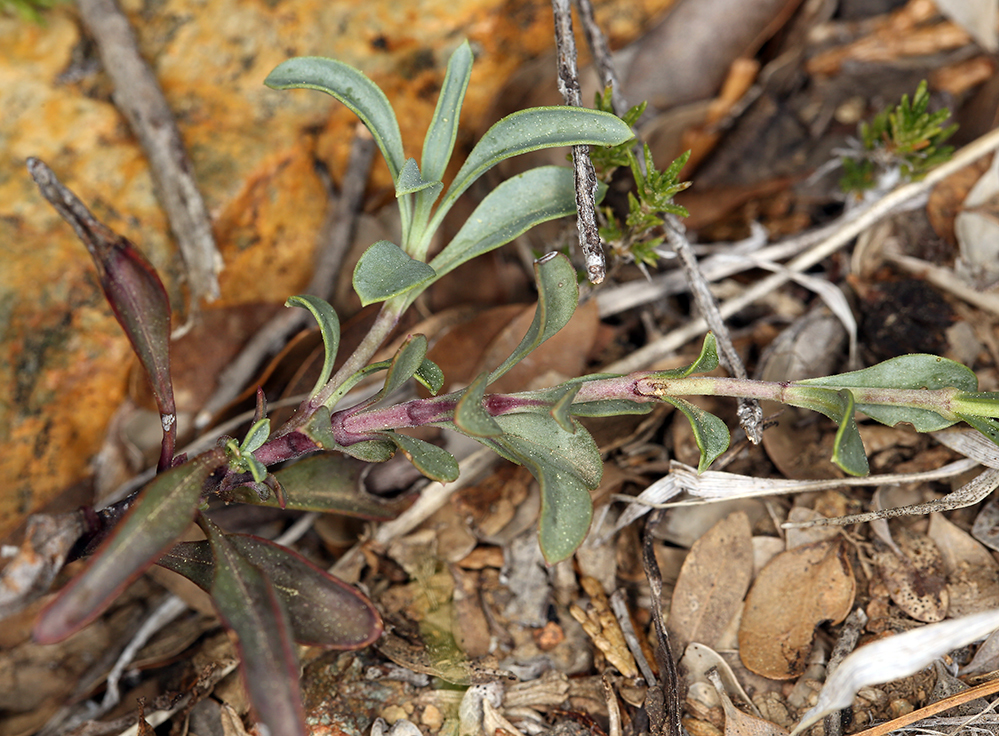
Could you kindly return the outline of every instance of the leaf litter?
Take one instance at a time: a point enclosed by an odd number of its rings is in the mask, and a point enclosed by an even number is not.
[[[521,733],[570,732],[569,723],[605,734],[659,732],[666,720],[644,727],[642,718],[655,712],[649,693],[663,687],[662,652],[655,612],[662,606],[674,660],[680,660],[683,725],[694,735],[803,733],[824,716],[845,708],[846,733],[928,705],[934,689],[884,684],[924,676],[953,687],[938,662],[957,667],[969,684],[999,668],[993,633],[999,627],[994,504],[977,509],[998,484],[996,450],[973,433],[946,430],[933,436],[951,451],[945,469],[928,462],[929,440],[868,442],[877,475],[867,479],[800,481],[792,478],[831,474],[813,445],[829,441],[830,427],[820,419],[788,414],[776,418],[783,448],[737,448],[725,465],[697,475],[684,425],[664,411],[649,425],[615,425],[613,440],[601,444],[608,464],[622,470],[616,490],[658,504],[682,497],[714,503],[671,507],[649,530],[663,571],[663,590],[654,603],[636,555],[635,525],[649,506],[629,505],[583,545],[610,551],[611,572],[583,574],[584,558],[547,568],[535,542],[538,490],[529,477],[507,464],[440,501],[439,509],[405,531],[357,540],[354,568],[385,617],[387,634],[374,649],[358,653],[301,652],[308,717],[348,733]],[[723,157],[730,138],[764,130],[766,105],[794,109],[788,120],[825,143],[847,129],[851,106],[874,107],[911,82],[903,71],[916,60],[928,70],[952,67],[948,49],[975,49],[961,32],[962,15],[944,21],[923,0],[914,0],[893,13],[863,20],[849,17],[847,2],[834,20],[803,14],[787,28],[787,45],[811,45],[802,75],[816,83],[815,99],[776,98],[770,80],[781,78],[780,54],[761,54],[762,104],[747,98],[710,123],[727,132],[707,142]],[[676,296],[670,301],[625,311],[614,324],[597,322],[595,305],[579,311],[579,322],[517,382],[605,365],[687,319]],[[795,153],[763,136],[746,159],[756,162],[757,180],[740,184],[757,192],[702,227],[704,239],[743,234],[759,220],[774,234],[793,221],[820,222],[803,189],[790,186],[781,167],[759,162]],[[516,340],[529,309],[501,304],[437,337],[437,359],[450,379],[468,382],[489,365],[491,351],[510,335]],[[758,355],[819,301],[803,289],[791,290],[742,316],[736,346],[745,355]],[[168,650],[146,664],[169,674],[162,693],[180,693],[194,680],[221,701],[222,732],[239,733],[250,717],[240,688],[192,676],[205,660]],[[68,644],[48,656],[32,648],[23,626],[4,632],[4,666],[9,672],[49,668],[64,681],[93,679],[78,666],[53,667],[73,651]],[[30,704],[45,718],[25,716],[29,678],[12,683],[2,734],[34,733],[57,707],[58,698],[47,691]],[[917,483],[933,497],[906,510],[875,510],[862,486]],[[870,614],[856,650],[824,678],[824,657],[845,630],[848,613],[865,610]],[[85,633],[101,632],[93,650],[134,627],[119,622],[136,602],[130,599]],[[64,550],[36,546],[40,569],[8,585],[37,585],[60,566]],[[896,225],[891,235],[915,256],[950,267],[953,257],[927,251],[928,228],[912,240]],[[342,551],[326,537],[310,533],[303,541],[303,555],[328,566]],[[901,277],[886,258],[879,269],[836,282],[862,290]],[[994,386],[998,368],[984,349],[971,356],[981,380]],[[849,69],[867,63],[884,89],[871,94]],[[607,580],[619,589],[639,653],[633,652]],[[432,295],[440,305],[458,299],[469,285],[455,283]],[[879,538],[864,521],[891,519],[890,543]],[[747,275],[717,283],[719,293],[741,294]],[[669,143],[669,110],[658,114],[655,135]],[[857,350],[873,347],[860,321]],[[842,528],[830,529],[828,507],[837,507]],[[792,350],[818,338],[805,328]],[[615,276],[623,281],[639,275],[624,268]],[[989,13],[994,3],[976,3],[976,12]],[[825,538],[801,536],[809,525]],[[199,654],[221,657],[202,643]],[[844,358],[840,347],[822,357]],[[819,348],[842,342],[832,335]],[[448,683],[469,687],[462,695]]]

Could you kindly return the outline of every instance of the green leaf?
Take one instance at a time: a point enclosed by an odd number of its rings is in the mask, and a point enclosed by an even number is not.
[[[448,189],[432,221],[432,230],[436,227],[459,196],[480,176],[501,161],[523,153],[546,148],[577,145],[617,145],[633,138],[633,133],[628,125],[612,114],[578,107],[559,106],[531,108],[514,113],[500,120],[489,129],[475,146]]]
[[[366,462],[384,462],[390,459],[394,454],[396,445],[392,441],[378,439],[380,440],[367,440],[359,442],[340,448],[342,452],[350,456]]]
[[[470,45],[466,39],[453,53],[450,58],[433,117],[424,141],[422,156],[422,164],[424,175],[431,180],[442,180],[457,137],[459,115],[470,77],[473,57]]]
[[[585,538],[592,518],[592,502],[589,492],[599,484],[603,468],[598,448],[589,433],[578,423],[573,422],[574,432],[567,432],[548,414],[525,413],[503,415],[495,418],[505,433],[501,437],[479,439],[482,443],[494,449],[502,455],[529,468],[538,480],[541,488],[542,506],[539,521],[539,541],[546,560],[551,565],[568,558]]]
[[[325,355],[322,369],[315,385],[309,396],[315,396],[328,381],[332,373],[335,359],[339,348],[340,334],[340,326],[337,314],[329,303],[313,295],[305,294],[290,297],[284,304],[289,307],[296,306],[308,309],[312,314],[318,323],[324,344]]]
[[[454,425],[461,431],[473,437],[487,437],[500,435],[503,431],[497,422],[488,412],[483,405],[484,394],[488,379],[488,373],[481,373],[466,389],[455,407],[453,421]]]
[[[413,259],[398,246],[383,239],[371,245],[362,255],[355,268],[353,276],[354,288],[364,306],[391,298],[432,281],[437,275],[433,268],[427,264]]]
[[[979,392],[959,392],[952,398],[951,405],[955,413],[965,415],[999,417],[999,392]]]
[[[254,452],[262,446],[268,439],[270,432],[270,420],[267,418],[262,418],[253,424],[248,431],[246,436],[240,446],[241,452],[245,454]]]
[[[318,90],[331,95],[349,108],[370,131],[388,165],[393,181],[397,181],[405,162],[401,134],[395,114],[384,92],[359,70],[336,60],[318,57],[296,57],[282,63],[269,74],[264,83],[274,89],[304,88]]]
[[[685,378],[695,373],[709,372],[718,367],[717,342],[713,333],[708,332],[705,336],[698,358],[688,366],[654,373],[654,377],[671,378]]]
[[[837,390],[830,388],[811,387],[807,388],[795,387],[793,397],[789,397],[787,403],[824,414],[838,424],[838,428],[834,444],[832,461],[847,473],[857,476],[867,475],[869,471],[866,455],[855,419],[854,414],[857,407],[852,393],[845,389]]]
[[[688,419],[701,455],[698,467],[699,473],[707,469],[714,460],[729,448],[730,437],[728,428],[720,418],[681,398],[666,396],[660,396],[662,400],[673,405]]]
[[[398,515],[397,505],[387,503],[367,494],[360,492],[362,471],[368,466],[353,458],[346,457],[339,452],[324,452],[311,455],[273,474],[284,489],[286,497],[285,509],[330,513],[384,522]],[[262,500],[250,489],[241,486],[226,496],[229,502],[246,503],[276,508],[281,505],[273,494]]]
[[[370,602],[358,591],[293,551],[268,540],[249,535],[233,534],[225,537],[240,555],[262,571],[270,580],[287,613],[294,640],[301,644],[341,650],[357,649],[368,645],[378,638],[382,629],[381,618]],[[185,576],[205,591],[210,591],[215,573],[210,541],[205,540],[197,542],[183,542],[176,545],[158,560],[157,564]]]
[[[267,467],[253,456],[252,454],[248,454],[243,457],[243,460],[248,468],[255,482],[261,483],[267,478]]]
[[[447,246],[430,263],[440,276],[469,260],[504,245],[538,224],[554,219],[576,214],[574,175],[571,169],[558,166],[536,167],[505,181],[489,193],[479,204]],[[596,200],[601,200],[606,190],[605,185],[599,185]]]
[[[421,334],[409,336],[399,348],[388,369],[384,386],[377,396],[384,397],[401,387],[422,367],[427,351],[427,338]]]
[[[418,381],[434,395],[438,394],[444,385],[445,377],[440,367],[435,363],[428,359],[424,359],[414,377]]]
[[[575,426],[571,416],[572,410],[572,402],[581,387],[581,384],[566,386],[563,395],[557,399],[550,410],[550,414],[556,422],[563,430],[571,433],[575,431]]]
[[[255,711],[270,733],[306,736],[308,732],[299,684],[299,666],[286,612],[271,582],[263,572],[242,555],[209,520],[201,525],[208,536],[212,553],[215,559],[213,579],[210,592],[216,607],[225,624],[237,634],[237,645],[244,682]]]
[[[414,158],[407,159],[396,183],[395,189],[397,198],[405,195],[423,191],[423,190],[436,188],[438,194],[443,184],[438,180],[425,180],[421,174],[419,167]]]
[[[994,443],[999,445],[999,422],[992,418],[972,415],[958,414],[961,420],[962,420],[983,434]]]
[[[977,376],[964,365],[941,357],[925,354],[912,354],[891,359],[866,369],[832,376],[797,381],[792,385],[819,386],[834,388],[882,388],[935,390],[953,387],[960,391],[975,392],[978,387]],[[894,426],[901,422],[911,423],[918,432],[938,431],[954,424],[954,420],[947,419],[935,412],[927,409],[858,403],[856,408],[873,419],[889,426]]]
[[[35,640],[41,643],[53,643],[64,639],[94,619],[120,594],[123,589],[153,563],[186,529],[195,515],[202,493],[212,489],[214,476],[227,468],[224,451],[216,449],[159,475],[140,492],[127,514],[91,558],[86,569],[69,583],[41,614],[33,631]]]
[[[489,375],[488,383],[492,383],[509,370],[562,328],[572,316],[578,303],[578,289],[575,271],[567,258],[562,254],[551,252],[535,262],[535,277],[539,295],[539,300],[533,321],[522,341],[510,356]]]
[[[459,477],[459,465],[453,456],[445,450],[437,446],[410,436],[392,432],[385,435],[401,450],[420,473],[433,480],[443,483],[452,482]]]
[[[646,414],[652,411],[654,404],[649,402],[637,402],[621,399],[610,399],[574,404],[571,410],[573,415],[583,417],[599,417],[625,415],[637,415]]]

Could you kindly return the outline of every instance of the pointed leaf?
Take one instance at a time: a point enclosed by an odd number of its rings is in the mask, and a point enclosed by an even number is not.
[[[427,283],[437,276],[433,268],[425,263],[413,259],[396,245],[388,241],[382,240],[371,245],[362,255],[355,268],[353,278],[354,288],[364,306],[388,299]]]
[[[415,159],[409,157],[406,161],[396,183],[396,198],[406,195],[422,191],[428,189],[435,189],[438,193],[442,187],[441,181],[425,180],[422,176],[418,165]]]
[[[337,314],[329,303],[313,295],[306,294],[289,297],[285,305],[289,307],[294,306],[304,307],[310,311],[316,320],[319,326],[324,345],[325,355],[322,369],[315,385],[310,393],[310,397],[316,395],[327,382],[332,374],[335,359],[339,348],[340,334],[340,326]]]
[[[430,263],[439,275],[449,272],[466,261],[504,245],[538,224],[554,219],[575,214],[576,210],[574,174],[569,167],[547,166],[535,168],[505,181],[489,193],[476,208],[459,231],[443,250]],[[607,188],[602,184],[598,186],[597,201],[601,200]]]
[[[240,447],[241,452],[246,453],[253,453],[263,445],[268,439],[270,432],[270,420],[266,418],[262,418],[253,424],[248,431]]]
[[[571,433],[575,431],[575,427],[572,418],[572,403],[582,384],[575,385],[566,387],[564,394],[556,400],[551,409],[550,414],[556,422],[563,430]]]
[[[208,536],[215,563],[210,593],[223,622],[238,635],[237,646],[244,683],[255,711],[270,733],[304,736],[308,733],[299,685],[298,661],[288,622],[288,617],[271,581],[230,543],[216,526],[209,522],[201,525]]]
[[[483,404],[484,395],[488,374],[482,373],[468,386],[455,408],[453,422],[458,429],[473,437],[488,437],[502,434],[503,430],[485,408]]]
[[[999,422],[990,417],[986,417],[958,414],[961,420],[962,420],[984,435],[995,444],[999,445]]]
[[[53,171],[42,161],[30,156],[27,165],[42,194],[73,229],[92,257],[104,295],[116,319],[125,333],[145,372],[160,414],[164,435],[159,470],[168,469],[172,460],[176,431],[176,412],[170,368],[170,346],[171,310],[168,295],[155,269],[132,243],[100,222],[76,196],[58,180]]]
[[[424,335],[418,334],[409,336],[402,344],[393,358],[386,375],[386,381],[383,388],[378,395],[383,397],[388,395],[402,386],[420,369],[426,356],[427,348],[427,339]]]
[[[510,356],[490,374],[488,383],[495,381],[563,327],[572,316],[578,303],[578,289],[575,271],[567,258],[562,254],[551,252],[535,262],[535,277],[539,296],[539,300],[533,321],[522,341]]]
[[[440,367],[435,363],[428,359],[424,359],[414,377],[418,381],[434,395],[438,394],[444,385],[445,377]]]
[[[470,77],[473,57],[470,45],[466,39],[451,55],[432,120],[425,138],[421,161],[424,174],[429,180],[442,180],[457,137],[459,115]]]
[[[118,595],[131,582],[153,563],[157,557],[179,537],[194,518],[202,493],[210,490],[227,466],[223,450],[214,450],[159,475],[140,492],[129,511],[109,537],[102,543],[84,571],[73,580],[41,614],[34,628],[34,638],[41,643],[54,643],[67,637],[97,617]]]
[[[401,135],[395,114],[384,92],[359,70],[336,60],[318,57],[299,57],[283,62],[269,74],[264,83],[274,89],[304,88],[322,91],[334,97],[353,111],[371,133],[388,165],[394,182],[405,164]]]
[[[539,540],[546,562],[553,564],[569,557],[586,537],[592,517],[592,502],[589,492],[599,484],[603,468],[599,452],[592,438],[580,424],[574,422],[574,433],[566,431],[548,414],[526,413],[503,415],[495,418],[505,433],[500,437],[479,439],[482,443],[496,450],[502,455],[527,467],[537,478],[541,487],[542,507],[539,522]]]
[[[691,365],[675,369],[655,372],[652,377],[675,378],[685,378],[695,373],[709,372],[718,367],[717,342],[713,333],[708,332],[705,336],[698,358]]]
[[[395,449],[395,444],[387,440],[366,440],[357,443],[339,448],[341,451],[350,456],[366,462],[384,462],[390,459],[394,455]]]
[[[846,472],[857,476],[867,475],[869,471],[866,455],[854,415],[857,406],[853,394],[846,390],[837,390],[826,388],[795,386],[787,391],[787,403],[821,413],[833,420],[838,426],[832,458],[837,465]]]
[[[360,491],[362,470],[367,466],[353,458],[347,457],[340,453],[326,452],[312,455],[276,472],[274,476],[284,489],[286,500],[284,508],[291,510],[324,512],[386,522],[398,515],[397,507]],[[233,490],[226,499],[237,503],[247,503],[275,508],[281,506],[274,493],[262,500],[250,489],[242,487]]]
[[[250,535],[233,534],[226,537],[239,554],[261,570],[270,580],[287,613],[295,641],[301,644],[336,649],[357,649],[368,645],[378,638],[382,629],[381,618],[371,603],[358,591],[293,551],[271,541]],[[157,563],[186,577],[206,591],[210,591],[214,577],[214,562],[209,541],[178,543],[159,559]]]
[[[514,113],[500,120],[489,129],[475,146],[456,176],[434,216],[433,225],[437,225],[454,202],[473,182],[494,165],[508,158],[524,153],[544,148],[579,145],[618,145],[634,137],[629,126],[613,114],[577,107],[560,106],[531,108]]]
[[[385,434],[400,449],[421,474],[433,480],[443,483],[452,482],[459,477],[459,465],[453,456],[445,450],[433,444],[405,435],[393,432]]]
[[[676,397],[662,396],[661,399],[671,404],[684,414],[690,424],[701,455],[698,467],[698,473],[706,470],[715,459],[728,449],[730,438],[728,429],[724,422],[716,416],[685,400]]]
[[[796,381],[795,385],[821,386],[835,388],[859,387],[864,388],[927,389],[932,390],[953,387],[960,391],[975,392],[978,387],[977,377],[968,367],[947,359],[927,354],[912,354],[891,359],[866,369],[832,376]],[[893,426],[901,422],[911,423],[918,432],[938,431],[954,424],[954,420],[949,420],[930,410],[915,408],[857,403],[856,409],[887,426]]]

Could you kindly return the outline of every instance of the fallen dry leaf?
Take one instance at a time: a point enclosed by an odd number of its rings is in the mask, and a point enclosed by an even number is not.
[[[753,547],[750,523],[746,513],[738,510],[718,522],[693,545],[683,564],[673,593],[667,625],[678,653],[684,651],[688,644],[695,642],[714,647],[740,608],[751,580],[753,569]]]
[[[741,660],[750,671],[772,679],[792,679],[805,671],[816,625],[826,621],[837,623],[843,620],[850,611],[856,590],[856,582],[842,542],[836,539],[797,547],[779,554],[763,569],[747,596],[739,631],[739,647]]]
[[[908,615],[917,620],[929,623],[943,620],[947,612],[949,598],[942,557],[936,546],[929,537],[912,531],[905,527],[894,529],[894,540],[902,556],[879,541],[873,559],[894,603]]]
[[[940,552],[947,577],[949,600],[948,614],[953,617],[964,616],[999,607],[999,565],[986,548],[940,514],[931,514],[928,535]]]
[[[597,579],[583,576],[580,583],[590,598],[590,603],[586,610],[574,604],[570,606],[570,613],[579,623],[611,664],[623,675],[630,678],[638,677],[638,669],[634,659],[626,644],[622,630]]]

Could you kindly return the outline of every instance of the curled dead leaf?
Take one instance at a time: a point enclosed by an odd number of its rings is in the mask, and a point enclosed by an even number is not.
[[[844,619],[852,607],[856,590],[856,582],[843,543],[837,539],[797,547],[777,555],[761,572],[747,596],[739,631],[739,649],[742,662],[750,671],[772,679],[790,679],[800,676],[805,670],[816,626],[825,621],[837,623]]]

